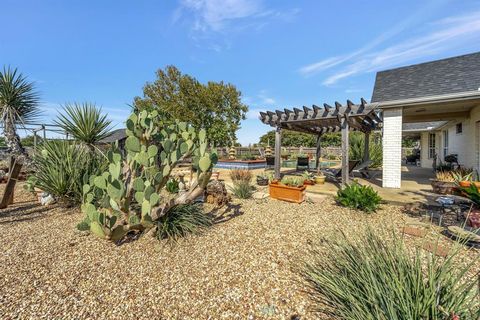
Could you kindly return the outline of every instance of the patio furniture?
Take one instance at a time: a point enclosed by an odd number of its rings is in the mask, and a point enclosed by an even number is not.
[[[342,169],[332,169],[328,168],[323,170],[322,171],[328,180],[329,179],[330,179],[336,182],[340,182],[341,181],[342,173]],[[351,176],[354,168],[358,165],[360,161],[358,160],[350,160],[348,164],[348,172],[349,176]]]
[[[275,162],[275,157],[272,156],[268,156],[264,158],[266,158],[266,169],[270,169],[274,168]]]
[[[352,171],[354,175],[354,173],[358,173],[363,177],[367,179],[370,179],[370,174],[368,169],[371,164],[372,164],[372,160],[368,160],[358,164]]]
[[[307,157],[298,157],[297,160],[296,169],[297,171],[303,168],[304,169],[309,169],[309,158]]]

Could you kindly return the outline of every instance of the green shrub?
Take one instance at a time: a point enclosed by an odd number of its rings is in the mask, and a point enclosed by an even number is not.
[[[337,191],[336,202],[343,206],[347,207],[361,210],[365,212],[370,213],[376,211],[380,204],[382,200],[376,191],[370,186],[364,186],[355,182]]]
[[[82,188],[85,181],[90,175],[99,173],[106,168],[106,161],[104,157],[98,153],[92,152],[86,148],[78,144],[59,140],[46,140],[36,152],[33,157],[35,169],[28,181],[34,185],[29,185],[30,188],[37,187],[51,194],[58,200],[71,204],[81,203],[83,194]]]
[[[369,149],[369,157],[372,162],[370,165],[371,168],[381,167],[383,162],[383,154],[382,145],[379,138],[372,134],[370,138]],[[354,133],[350,135],[349,141],[350,147],[349,152],[349,156],[351,159],[360,160],[364,159],[364,139],[363,134],[358,133]]]
[[[241,181],[241,180],[233,183],[233,187],[229,188],[234,196],[241,199],[247,199],[251,198],[254,192],[254,188],[253,187],[250,183],[249,181]]]
[[[286,176],[282,178],[280,182],[285,185],[287,186],[294,187],[302,187],[304,184],[305,178],[303,177],[288,177]]]
[[[376,231],[369,230],[366,234],[359,236],[357,241],[349,240],[344,236],[324,251],[314,246],[311,251],[311,256],[301,272],[309,284],[311,297],[317,302],[316,312],[329,318],[353,320],[370,319],[395,319],[402,320],[427,319],[431,320],[450,319],[480,319],[480,303],[478,297],[477,280],[464,277],[473,265],[478,262],[478,258],[470,264],[462,265],[455,260],[460,246],[447,258],[440,258],[417,247],[415,254],[406,248],[402,240],[394,234],[394,241],[388,241],[378,236]]]
[[[204,213],[204,212],[200,204],[182,204],[173,207],[168,211],[166,215],[161,217],[157,222],[157,237],[160,239],[167,239],[175,241],[189,234],[197,234],[201,232],[205,229],[213,225],[213,221],[212,217]]]
[[[169,179],[165,186],[166,191],[173,194],[174,193],[178,193],[179,191],[179,183],[176,179],[173,178]]]

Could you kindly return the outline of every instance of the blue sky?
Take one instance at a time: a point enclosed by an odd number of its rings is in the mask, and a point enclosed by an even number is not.
[[[62,103],[90,101],[102,106],[117,127],[121,127],[134,96],[141,95],[144,83],[155,79],[155,70],[172,64],[203,81],[224,81],[234,83],[243,95],[243,100],[251,109],[238,134],[239,140],[244,145],[257,142],[259,136],[270,129],[258,120],[258,111],[263,110],[350,100],[370,99],[376,71],[472,52],[480,51],[480,1],[415,0],[387,1],[274,1],[260,0],[98,1],[0,0],[3,26],[0,30],[0,64],[14,66],[35,81],[42,97],[43,121],[50,123]]]

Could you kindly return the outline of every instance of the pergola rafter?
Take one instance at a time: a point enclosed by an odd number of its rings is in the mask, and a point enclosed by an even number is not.
[[[348,131],[359,131],[365,134],[367,140],[370,132],[381,127],[382,120],[378,110],[378,104],[374,103],[368,103],[365,99],[361,98],[359,104],[355,104],[351,100],[347,100],[346,105],[342,105],[339,101],[335,101],[334,106],[324,103],[323,108],[314,104],[311,108],[304,106],[298,108],[270,111],[260,112],[260,120],[266,124],[276,128],[275,178],[280,178],[280,148],[279,144],[281,140],[281,130],[286,129],[294,131],[317,135],[317,150],[316,154],[320,155],[320,148],[321,136],[326,133],[338,132],[342,132],[342,183],[348,183]],[[367,147],[364,161],[369,159]],[[317,169],[319,165],[319,158],[317,155],[316,163]]]

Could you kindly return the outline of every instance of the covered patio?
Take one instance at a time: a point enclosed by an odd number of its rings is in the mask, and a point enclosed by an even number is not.
[[[358,131],[363,133],[365,138],[363,163],[368,163],[369,159],[369,136],[372,131],[380,128],[382,123],[378,110],[378,104],[369,104],[366,100],[362,98],[360,104],[355,104],[348,99],[346,105],[336,102],[333,107],[326,103],[321,107],[313,104],[311,109],[303,105],[303,109],[293,108],[293,110],[288,109],[264,112],[260,112],[260,119],[263,123],[271,126],[276,129],[275,142],[275,161],[274,170],[276,179],[281,179],[281,138],[283,129],[300,132],[313,134],[317,137],[315,161],[317,170],[320,164],[321,146],[322,135],[326,133],[335,132],[341,132],[342,139],[341,174],[341,185],[348,184],[350,175],[349,170],[349,131]]]

